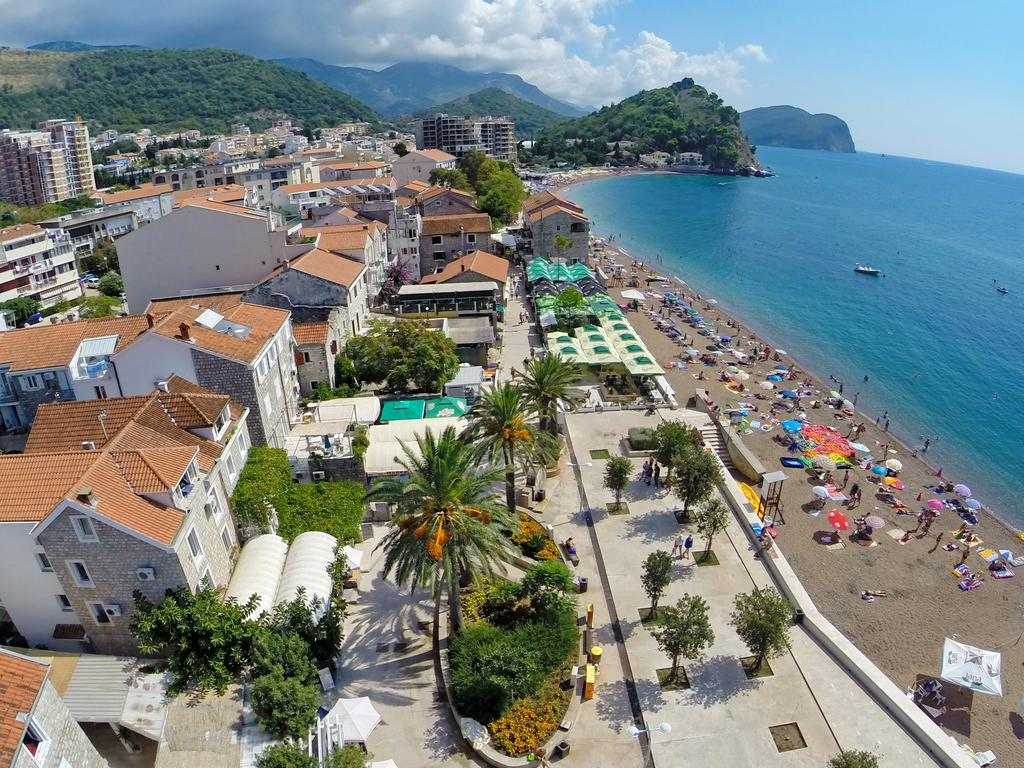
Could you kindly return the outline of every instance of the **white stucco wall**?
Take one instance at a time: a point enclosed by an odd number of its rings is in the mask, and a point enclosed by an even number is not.
[[[121,384],[121,390],[124,396],[150,394],[153,390],[156,382],[168,378],[173,372],[190,381],[197,382],[190,347],[154,333],[147,333],[110,358],[117,369],[117,374]],[[86,399],[94,399],[93,395]]]

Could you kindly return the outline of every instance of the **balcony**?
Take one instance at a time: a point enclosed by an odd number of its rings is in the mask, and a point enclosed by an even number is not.
[[[110,366],[107,359],[90,362],[81,361],[73,367],[73,376],[76,380],[105,378],[108,374]]]
[[[51,259],[45,259],[41,261],[28,264],[28,272],[33,275],[41,273],[53,268],[54,265]]]

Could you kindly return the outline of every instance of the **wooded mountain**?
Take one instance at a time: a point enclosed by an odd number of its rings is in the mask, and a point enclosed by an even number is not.
[[[740,115],[740,126],[753,143],[761,145],[823,150],[833,152],[852,153],[856,151],[847,123],[832,114],[812,114],[802,109],[787,105],[748,109]]]
[[[391,117],[417,112],[488,88],[497,88],[558,114],[573,117],[586,114],[586,110],[549,96],[517,75],[502,73],[481,73],[469,72],[448,64],[403,62],[395,64],[380,71],[356,67],[337,66],[306,58],[285,58],[274,61],[305,73],[326,84],[351,94],[384,115]]]
[[[571,162],[603,162],[611,144],[629,141],[628,151],[635,155],[656,150],[673,153],[689,151],[701,152],[706,162],[716,169],[729,170],[756,165],[753,149],[740,129],[738,111],[688,77],[667,87],[643,91],[587,116],[559,123],[543,130],[533,151],[535,158],[543,155]],[[576,141],[576,147],[566,146],[572,140]]]
[[[0,51],[0,124],[23,129],[51,117],[81,117],[103,129],[131,130],[146,126],[160,131],[193,128],[219,132],[228,130],[232,122],[245,121],[255,128],[266,126],[273,118],[286,114],[303,127],[316,128],[358,119],[378,123],[380,117],[370,108],[350,96],[287,67],[228,50],[216,49],[147,49],[121,48],[91,52],[53,53],[12,49]],[[30,72],[34,80],[25,83],[25,58],[35,63]]]
[[[28,50],[37,50],[57,52],[79,52],[114,49],[121,48],[133,48],[137,49],[146,47],[139,45],[96,45],[75,41],[48,41],[28,46]]]
[[[489,88],[459,98],[449,102],[415,112],[411,117],[429,117],[439,113],[468,116],[480,115],[507,116],[515,122],[517,139],[527,138],[533,133],[545,127],[566,119],[563,115],[558,114],[497,88]]]

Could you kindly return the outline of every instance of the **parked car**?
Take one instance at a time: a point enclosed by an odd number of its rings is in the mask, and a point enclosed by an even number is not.
[[[99,288],[100,282],[99,278],[91,277],[83,280],[83,285],[88,288],[97,289]]]

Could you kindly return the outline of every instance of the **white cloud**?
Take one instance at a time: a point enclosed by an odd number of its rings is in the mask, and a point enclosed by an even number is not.
[[[20,0],[0,0],[4,31],[0,42],[17,45],[52,39],[74,39],[97,43],[136,43],[154,46],[224,46],[267,57],[304,56],[338,64],[384,66],[399,61],[434,60],[470,69],[515,72],[557,97],[581,103],[596,104],[617,100],[640,89],[662,86],[689,75],[726,95],[743,89],[745,66],[769,61],[762,47],[752,43],[730,49],[720,46],[704,54],[676,50],[668,40],[650,31],[641,31],[633,42],[618,47],[610,42],[615,29],[600,19],[618,0],[404,0],[217,0],[185,0],[148,6],[144,15],[137,12],[137,4],[114,0],[98,5],[72,0],[52,0],[48,3],[25,3]]]

